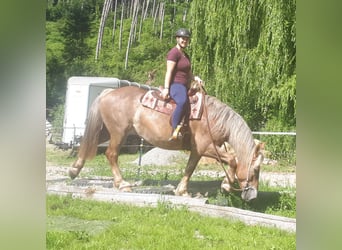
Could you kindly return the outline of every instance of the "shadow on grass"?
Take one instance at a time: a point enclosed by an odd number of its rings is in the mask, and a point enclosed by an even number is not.
[[[221,181],[217,180],[211,181],[206,180],[206,181],[189,181],[188,191],[192,197],[200,197],[207,198],[208,204],[233,207],[263,213],[271,211],[278,211],[277,214],[282,213],[288,214],[292,217],[295,216],[296,206],[296,196],[286,193],[275,191],[265,191],[259,190],[257,199],[247,202],[241,199],[241,192],[236,191],[231,193],[221,192]],[[133,192],[138,193],[163,194],[168,195],[174,195],[174,190],[177,186],[180,180],[160,180],[147,179],[143,180],[127,180],[133,183],[140,183],[133,187]],[[80,186],[88,186],[90,185],[101,186],[105,188],[113,188],[113,182],[112,178],[90,178],[88,179],[76,179],[70,182],[71,185]]]
[[[271,208],[277,208],[282,207],[280,206],[282,194],[278,192],[269,192],[259,191],[257,199],[248,202],[241,200],[241,192],[236,191],[231,193],[221,192],[220,185],[221,187],[221,181],[189,181],[188,191],[193,197],[201,195],[203,197],[208,198],[208,203],[210,204],[222,206],[227,206],[250,210],[263,213],[267,210]],[[161,180],[157,181],[148,179],[149,180],[144,180],[141,187],[136,188],[135,192],[168,194],[173,195],[173,189],[177,187],[179,181],[165,180]],[[295,196],[292,201],[295,202]]]

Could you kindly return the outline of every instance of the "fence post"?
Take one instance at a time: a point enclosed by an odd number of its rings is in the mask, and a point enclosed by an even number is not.
[[[143,151],[143,146],[144,140],[145,139],[141,138],[141,142],[139,146],[139,158],[138,167],[139,165],[138,170],[138,178],[140,175],[140,169],[142,157]]]

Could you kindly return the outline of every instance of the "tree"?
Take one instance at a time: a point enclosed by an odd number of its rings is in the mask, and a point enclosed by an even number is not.
[[[206,81],[209,93],[232,105],[238,112],[244,116],[253,129],[263,128],[269,119],[279,119],[288,127],[295,127],[295,109],[296,103],[295,80],[296,55],[295,36],[295,0],[285,1],[237,1],[193,0],[190,12],[192,23],[192,43],[196,45],[191,47],[193,66],[195,71],[201,74]]]
[[[91,22],[93,14],[93,10],[92,6],[87,3],[89,2],[79,1],[72,1],[71,5],[68,5],[63,27],[61,28],[61,32],[65,40],[64,58],[67,63],[71,64],[74,62],[78,62],[85,59],[89,56],[89,49],[85,41],[91,29]]]
[[[109,13],[112,2],[112,0],[105,0],[103,9],[101,17],[100,25],[98,33],[98,38],[96,47],[95,60],[96,62],[98,58],[100,53],[102,43],[103,35],[104,28],[106,19],[107,19],[108,13]],[[115,25],[115,22],[114,23]]]

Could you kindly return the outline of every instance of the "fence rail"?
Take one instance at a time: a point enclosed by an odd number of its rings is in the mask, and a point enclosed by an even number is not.
[[[253,132],[252,130],[252,134],[261,135],[291,135],[296,136],[296,132]]]

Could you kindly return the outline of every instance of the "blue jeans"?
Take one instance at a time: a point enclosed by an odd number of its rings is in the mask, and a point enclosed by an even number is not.
[[[188,111],[189,103],[186,86],[182,84],[173,82],[171,85],[170,92],[170,97],[175,101],[176,105],[176,107],[172,115],[172,118],[171,122],[172,128],[175,129],[180,123],[183,117],[186,113]]]

